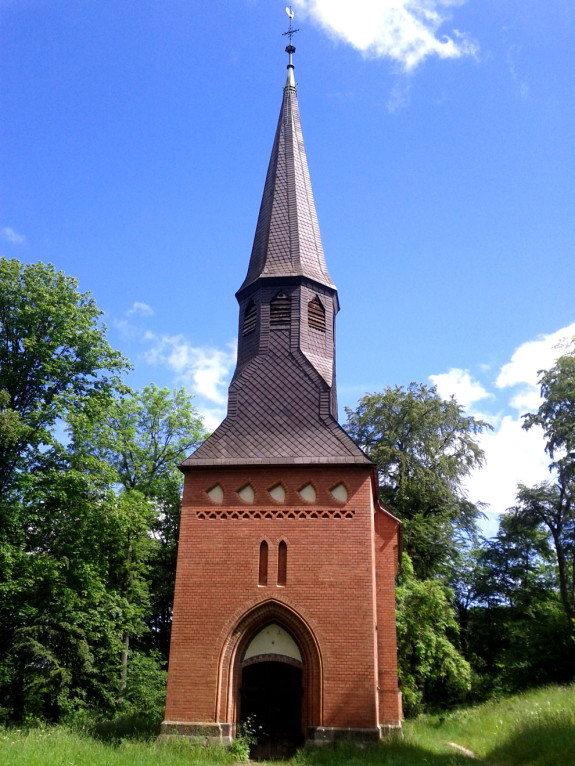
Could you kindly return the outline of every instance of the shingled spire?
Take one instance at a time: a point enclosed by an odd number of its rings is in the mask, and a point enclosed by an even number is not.
[[[287,79],[270,161],[247,275],[240,289],[239,294],[259,278],[295,276],[305,277],[320,284],[334,287],[327,270],[318,224],[302,133],[292,59],[295,48],[290,44],[286,49],[290,56]]]
[[[336,289],[328,273],[322,246],[302,134],[292,58],[295,48],[291,43],[290,25],[290,43],[286,48],[289,58],[287,79],[263,194],[247,275],[236,296],[240,306],[237,367],[229,390],[228,415],[220,427],[182,464],[182,468],[204,465],[259,463],[370,463],[338,424],[335,379],[335,316],[339,308]]]

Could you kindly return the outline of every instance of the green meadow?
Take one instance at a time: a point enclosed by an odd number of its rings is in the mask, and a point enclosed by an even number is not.
[[[439,715],[426,715],[405,723],[403,736],[391,737],[376,748],[363,749],[344,747],[333,750],[300,751],[287,763],[293,766],[367,766],[378,764],[386,766],[461,766],[476,763],[488,766],[571,766],[575,763],[575,685],[545,687],[518,695]],[[179,766],[237,764],[238,756],[228,751],[204,748],[184,740],[157,742],[155,729],[133,720],[85,724],[81,727],[56,726],[0,729],[0,766]]]

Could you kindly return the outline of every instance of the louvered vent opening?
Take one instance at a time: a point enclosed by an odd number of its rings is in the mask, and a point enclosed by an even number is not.
[[[256,327],[257,317],[257,308],[254,302],[250,301],[247,306],[244,313],[243,325],[242,330],[242,335],[244,336],[254,331]]]
[[[316,296],[308,303],[308,322],[309,326],[324,333],[326,329],[325,316],[325,310],[319,298]]]
[[[290,308],[290,299],[285,293],[279,292],[272,300],[270,304],[270,327],[286,327],[290,325],[290,317],[291,313]]]

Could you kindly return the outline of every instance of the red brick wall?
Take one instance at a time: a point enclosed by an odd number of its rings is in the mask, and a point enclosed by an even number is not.
[[[308,725],[369,728],[397,721],[397,677],[395,671],[395,629],[393,601],[397,524],[378,510],[374,527],[371,469],[362,465],[324,466],[271,466],[193,469],[185,477],[165,721],[198,722],[234,720],[238,662],[230,643],[234,628],[249,611],[271,599],[301,616],[319,649],[315,672],[321,676],[314,695],[321,697],[305,705]],[[287,543],[287,580],[285,588],[277,585],[277,551],[281,540]],[[263,539],[269,544],[268,585],[258,586],[259,550]],[[309,481],[316,487],[317,499],[312,505],[302,500],[296,491]],[[333,498],[328,490],[342,480],[348,489],[348,500],[344,505]],[[287,492],[284,504],[275,503],[266,491],[280,481]],[[235,492],[249,482],[255,490],[254,504],[244,503]],[[224,490],[223,504],[213,503],[205,493],[218,482]],[[235,512],[240,518],[222,518],[222,514]],[[271,511],[274,518],[253,518]]]

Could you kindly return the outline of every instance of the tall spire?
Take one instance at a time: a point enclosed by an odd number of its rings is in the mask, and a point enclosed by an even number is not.
[[[335,316],[339,309],[337,292],[328,274],[321,242],[301,128],[293,69],[292,14],[290,8],[290,43],[286,48],[289,58],[287,79],[263,194],[247,276],[236,296],[239,303],[238,362],[229,390],[227,417],[211,436],[182,464],[182,468],[201,465],[348,463],[366,463],[370,462],[338,424],[335,377]]]
[[[290,8],[290,28],[286,33],[291,39],[285,50],[289,56],[287,79],[264,189],[247,275],[238,293],[238,297],[250,285],[259,279],[300,276],[333,288],[333,283],[328,273],[322,246],[301,126],[294,73],[293,56],[295,49],[291,40],[294,30],[291,23],[293,16]]]

